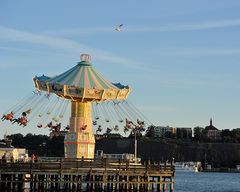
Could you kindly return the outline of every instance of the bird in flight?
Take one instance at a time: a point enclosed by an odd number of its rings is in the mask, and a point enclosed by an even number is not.
[[[114,29],[118,32],[121,32],[122,30],[122,28],[123,24],[121,24],[119,25]]]

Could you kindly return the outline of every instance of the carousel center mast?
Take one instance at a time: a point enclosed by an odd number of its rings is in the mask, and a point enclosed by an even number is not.
[[[71,115],[69,121],[70,128],[69,133],[66,134],[64,141],[64,149],[66,158],[94,158],[95,143],[95,139],[92,128],[92,102],[100,102],[108,100],[125,100],[128,96],[131,90],[129,86],[125,86],[119,83],[114,84],[107,80],[102,76],[92,67],[91,62],[91,56],[87,54],[82,54],[80,57],[81,61],[77,65],[65,72],[55,77],[51,78],[46,76],[34,77],[35,87],[39,90],[46,91],[49,93],[54,93],[58,96],[67,99],[71,100]]]

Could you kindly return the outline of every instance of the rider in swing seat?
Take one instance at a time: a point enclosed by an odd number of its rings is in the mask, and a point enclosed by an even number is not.
[[[1,119],[2,121],[7,120],[13,121],[13,114],[15,113],[11,112],[7,114],[4,114]]]

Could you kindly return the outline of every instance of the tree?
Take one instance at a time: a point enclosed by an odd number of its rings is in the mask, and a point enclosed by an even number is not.
[[[7,136],[8,139],[12,140],[12,145],[17,148],[26,148],[28,151],[29,155],[34,154],[40,156],[47,156],[45,155],[54,156],[63,156],[64,152],[62,151],[64,150],[63,143],[64,138],[63,136],[55,137],[51,140],[48,136],[44,135],[34,135],[30,133],[25,136],[19,133],[20,134],[15,134]]]
[[[176,138],[176,134],[169,131],[165,133],[165,137],[167,138],[171,138],[172,139]]]
[[[47,151],[46,152],[46,156],[55,157],[63,157],[64,155],[64,136],[57,136],[59,137],[54,137],[46,143],[46,147],[45,147]]]
[[[198,127],[194,127],[194,140],[198,141],[202,141],[204,137],[204,131],[203,133],[204,129],[204,128],[197,126]]]
[[[221,131],[221,136],[223,137],[230,136],[231,137],[232,135],[231,131],[229,129],[225,129]]]
[[[9,135],[8,134],[7,139],[9,139],[13,142],[11,144],[14,146],[23,146],[24,142],[23,143],[24,137],[22,134],[18,133],[17,134]]]
[[[233,138],[232,137],[232,133],[229,129],[225,129],[221,131],[221,133],[222,141],[227,142],[232,142]]]
[[[153,138],[155,136],[155,132],[154,129],[155,131],[155,126],[153,125],[152,125],[148,127],[145,135],[147,137]]]
[[[233,129],[232,132],[232,137],[235,141],[236,142],[240,142],[240,128],[236,128],[238,129]]]

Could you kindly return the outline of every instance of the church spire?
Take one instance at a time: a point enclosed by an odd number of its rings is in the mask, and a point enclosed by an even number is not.
[[[210,118],[210,126],[212,126],[212,118]]]

